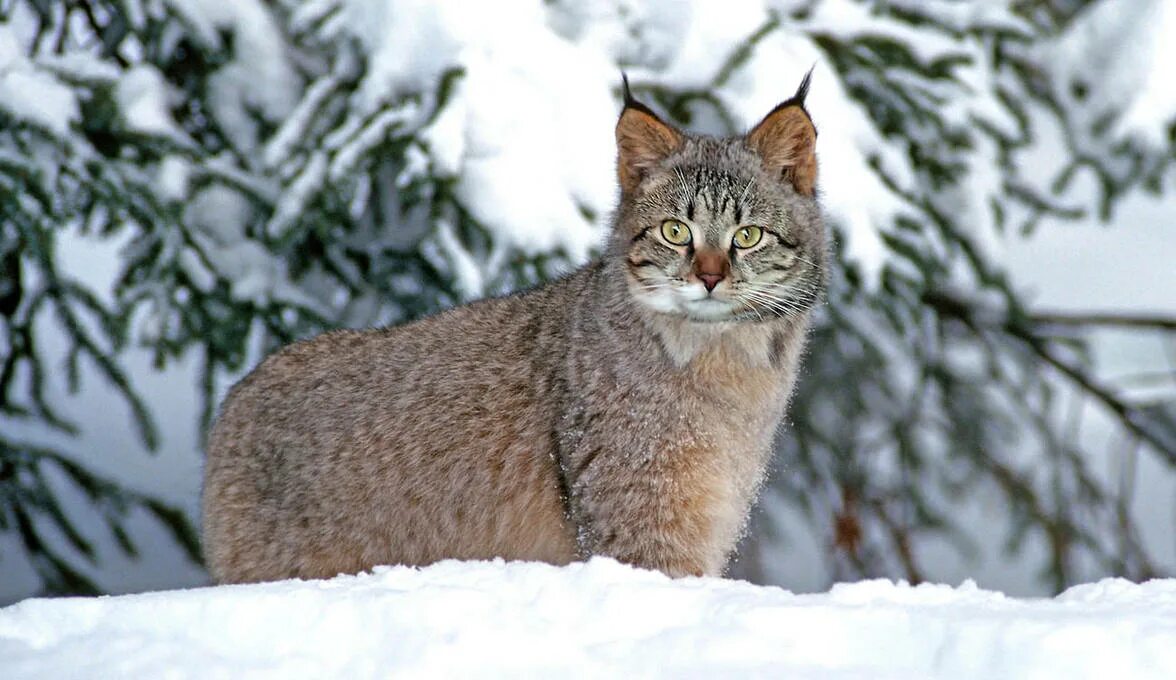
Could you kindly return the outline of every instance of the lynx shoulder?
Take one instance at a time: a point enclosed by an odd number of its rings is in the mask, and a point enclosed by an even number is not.
[[[794,381],[811,310],[822,295],[826,277],[826,235],[814,194],[816,181],[815,129],[804,105],[809,78],[745,136],[721,138],[689,134],[669,125],[625,91],[625,104],[616,127],[620,197],[604,255],[565,278],[521,294],[478,302],[402,326],[370,331],[336,331],[289,346],[266,359],[231,391],[210,434],[204,486],[204,544],[208,566],[217,582],[327,577],[384,564],[425,564],[445,558],[542,560],[558,564],[600,554],[673,575],[720,574],[745,525]]]

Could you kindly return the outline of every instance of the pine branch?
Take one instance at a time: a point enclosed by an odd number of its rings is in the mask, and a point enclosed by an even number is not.
[[[1087,312],[1065,311],[1036,311],[1029,314],[1032,323],[1041,325],[1079,327],[1099,326],[1168,331],[1176,331],[1176,316],[1157,314],[1142,314],[1126,312]]]
[[[1114,391],[1078,365],[1059,356],[1053,348],[1049,340],[1037,334],[1031,326],[1008,315],[1000,315],[953,294],[942,292],[929,292],[923,296],[923,300],[946,317],[957,319],[977,331],[982,327],[995,327],[1017,339],[1035,355],[1068,379],[1071,383],[1103,404],[1116,418],[1122,427],[1153,447],[1155,451],[1171,465],[1176,466],[1176,443],[1169,435],[1155,427],[1146,413],[1119,397]]]
[[[126,530],[128,515],[135,510],[146,510],[164,526],[193,562],[200,563],[200,554],[195,529],[182,510],[149,495],[125,488],[113,480],[89,471],[81,464],[55,449],[0,437],[0,532],[15,531],[43,585],[45,594],[100,594],[96,584],[75,565],[79,557],[92,565],[98,565],[98,555],[91,538],[82,534],[65,510],[67,499],[59,497],[45,478],[50,467],[58,470],[72,483],[74,491],[83,494],[88,511],[102,516],[118,547],[128,556],[136,557],[138,552]],[[45,524],[63,535],[74,552],[72,556],[55,548],[45,536]],[[2,519],[6,517],[14,519],[10,525]]]

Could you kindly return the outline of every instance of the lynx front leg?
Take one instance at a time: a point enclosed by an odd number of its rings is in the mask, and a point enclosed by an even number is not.
[[[735,540],[739,523],[730,516],[740,513],[725,490],[722,473],[705,464],[706,457],[673,451],[635,465],[630,458],[622,456],[596,456],[571,483],[572,513],[579,526],[580,550],[587,555],[604,555],[639,567],[659,570],[673,577],[697,575],[719,576]]]

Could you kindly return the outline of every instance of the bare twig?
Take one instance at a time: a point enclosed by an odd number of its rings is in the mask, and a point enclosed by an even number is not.
[[[889,514],[884,502],[879,499],[872,503],[878,518],[889,534],[898,558],[902,564],[908,581],[913,585],[917,585],[925,580],[922,571],[917,562],[911,542],[911,531],[909,527],[903,525]]]
[[[1031,313],[1030,319],[1036,324],[1068,326],[1097,326],[1120,327],[1176,331],[1176,316],[1169,316],[1154,314],[1140,314],[1109,312],[1074,312],[1053,311]]]

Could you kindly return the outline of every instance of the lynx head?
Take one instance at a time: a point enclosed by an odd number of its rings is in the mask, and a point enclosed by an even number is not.
[[[624,258],[629,290],[638,302],[655,311],[699,321],[757,321],[803,313],[819,300],[825,281],[826,237],[815,196],[817,168],[815,150],[816,130],[804,106],[811,71],[793,97],[777,106],[745,136],[723,139],[687,134],[663,122],[652,110],[633,99],[625,82],[625,105],[616,128],[621,199],[614,236],[614,251]]]

